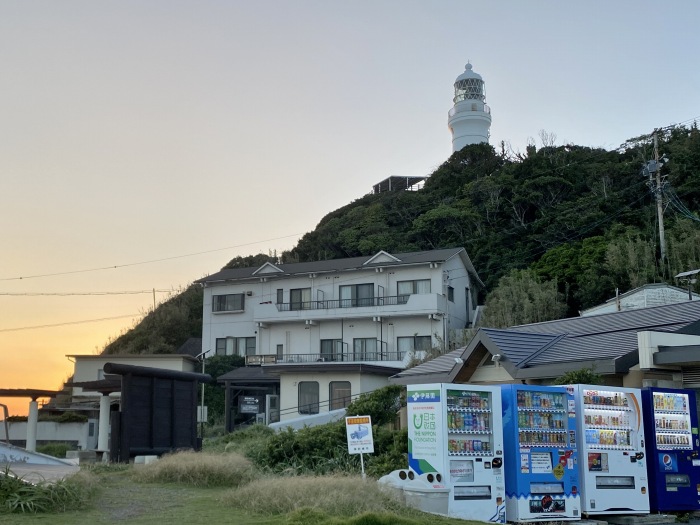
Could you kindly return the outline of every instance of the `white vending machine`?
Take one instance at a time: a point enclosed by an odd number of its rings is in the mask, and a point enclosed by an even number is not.
[[[503,459],[503,433],[500,386],[483,386],[455,384],[408,385],[407,391],[409,454],[409,468],[418,474],[436,473],[441,475],[444,484],[449,490],[448,516],[497,523],[505,523],[505,489]]]
[[[580,464],[582,512],[587,515],[604,514],[649,514],[649,485],[645,453],[645,441],[641,389],[590,385],[571,385],[566,388],[574,395],[576,405],[578,453]]]

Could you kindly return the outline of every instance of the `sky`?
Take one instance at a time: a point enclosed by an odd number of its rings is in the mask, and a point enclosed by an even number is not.
[[[556,135],[556,142],[614,149],[629,138],[700,116],[697,28],[700,2],[680,0],[663,4],[641,0],[568,2],[536,0],[530,1],[303,0],[291,1],[196,0],[0,1],[0,247],[0,388],[58,389],[73,371],[69,355],[99,353],[107,342],[135,324],[155,304],[195,280],[217,271],[234,256],[290,249],[328,213],[370,192],[373,184],[391,175],[427,176],[452,154],[446,114],[452,105],[454,81],[469,61],[486,82],[486,100],[492,111],[491,143],[520,151],[543,130]],[[0,398],[16,415],[25,412],[29,399]]]

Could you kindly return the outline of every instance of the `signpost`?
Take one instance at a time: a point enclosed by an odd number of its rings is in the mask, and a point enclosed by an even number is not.
[[[370,416],[354,416],[345,418],[348,447],[349,454],[360,454],[361,458],[362,478],[365,479],[364,460],[363,453],[374,453],[374,449],[372,428]]]

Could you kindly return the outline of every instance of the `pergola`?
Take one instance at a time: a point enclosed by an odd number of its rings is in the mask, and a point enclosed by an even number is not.
[[[42,398],[54,398],[61,392],[59,391],[36,389],[0,389],[0,398],[8,397],[19,398],[30,398],[27,425],[26,449],[32,452],[36,451],[37,430],[38,422],[38,406],[37,399]],[[9,443],[9,434],[7,425],[8,411],[6,405],[0,404],[4,410],[5,432],[5,438]]]

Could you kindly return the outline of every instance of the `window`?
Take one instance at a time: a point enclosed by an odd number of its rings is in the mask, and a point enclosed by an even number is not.
[[[284,302],[283,299],[283,289],[277,289],[276,292],[276,304],[281,304]]]
[[[290,310],[296,310],[309,309],[311,305],[311,288],[302,288],[300,289],[290,289]]]
[[[248,356],[256,354],[256,337],[241,337],[237,338],[229,337],[227,338],[216,338],[216,355],[229,355]]]
[[[349,307],[370,306],[374,306],[374,286],[371,282],[366,284],[349,285],[339,286],[340,298],[340,307]]]
[[[319,383],[315,381],[302,381],[298,383],[298,412],[301,414],[319,414]]]
[[[450,302],[454,302],[454,289],[452,286],[448,286],[447,291],[447,295],[448,299]]]
[[[212,304],[213,312],[219,312],[244,311],[244,294],[229,294],[227,295],[214,295]]]
[[[342,350],[342,341],[339,339],[324,339],[320,341],[320,350],[321,358],[326,361],[339,361],[343,359]]]
[[[353,356],[354,360],[377,360],[377,340],[373,338],[355,338],[353,341]]]
[[[335,410],[345,408],[351,403],[351,383],[348,381],[331,381],[329,384],[329,390],[330,410]]]
[[[411,336],[407,337],[397,337],[397,347],[399,354],[399,358],[402,359],[407,353],[417,351],[426,351],[430,349],[432,343],[431,336]]]
[[[276,351],[277,359],[283,359],[284,356],[283,351],[283,344],[277,344],[276,347]]]
[[[427,294],[431,293],[431,281],[427,278],[422,280],[398,281],[397,284],[397,295],[399,304],[404,304],[408,301],[408,297],[413,294]]]

